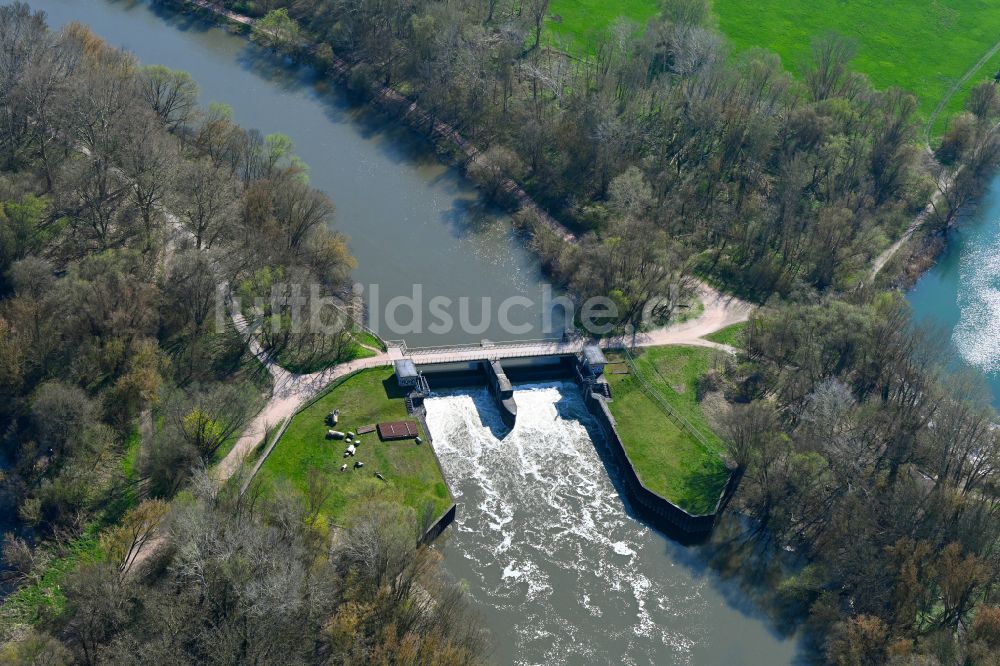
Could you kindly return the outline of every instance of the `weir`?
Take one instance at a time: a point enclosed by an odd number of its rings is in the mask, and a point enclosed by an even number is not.
[[[448,573],[468,583],[471,597],[498,637],[495,662],[561,664],[620,662],[645,663],[791,663],[799,643],[779,635],[733,582],[717,578],[689,550],[634,521],[616,486],[618,474],[594,446],[596,427],[574,384],[525,386],[526,381],[575,378],[574,360],[533,351],[526,360],[498,345],[494,352],[514,386],[519,405],[517,428],[502,442],[490,432],[501,421],[492,406],[481,367],[458,363],[470,380],[415,351],[411,357],[436,392],[448,386],[480,386],[471,390],[441,393],[427,401],[427,421],[436,436],[434,446],[462,508],[455,520],[462,526],[440,544]],[[508,221],[478,203],[477,194],[454,169],[446,170],[426,150],[426,145],[373,114],[362,113],[312,69],[285,65],[243,38],[171,11],[155,0],[31,0],[32,9],[44,9],[54,27],[80,20],[113,45],[126,47],[145,64],[160,64],[190,72],[199,84],[203,101],[230,104],[235,121],[266,133],[286,132],[311,170],[311,183],[329,194],[338,207],[337,226],[352,239],[351,249],[359,264],[353,275],[361,285],[378,284],[382,301],[411,294],[413,283],[423,284],[425,292],[453,298],[487,296],[497,303],[510,296],[537,293],[542,286],[538,262],[515,236]],[[457,331],[449,335],[413,334],[409,342],[424,344],[468,342],[472,336]],[[542,309],[535,307],[526,314],[538,336],[544,328]],[[480,334],[501,336],[506,333],[496,326]],[[443,527],[455,514],[454,509],[433,528]]]
[[[558,345],[559,354],[516,356],[520,352],[529,354],[537,348],[530,343],[515,343],[506,348],[503,365],[495,355],[497,350],[490,346],[467,346],[445,350],[410,350],[412,355],[395,362],[397,382],[402,387],[411,389],[407,399],[407,407],[422,420],[426,415],[424,401],[432,389],[453,388],[485,385],[508,432],[494,435],[503,439],[514,430],[518,412],[513,381],[528,382],[560,380],[574,382],[579,389],[584,404],[598,425],[594,445],[607,452],[620,470],[618,480],[634,511],[646,521],[684,541],[702,537],[713,529],[724,490],[711,513],[692,514],[646,487],[629,456],[607,404],[614,397],[603,374],[607,360],[598,344],[578,342],[545,343]]]
[[[516,419],[517,407],[513,394],[513,386],[504,371],[499,360],[483,361],[483,367],[487,377],[488,385],[500,411],[501,419],[508,428],[513,429]]]

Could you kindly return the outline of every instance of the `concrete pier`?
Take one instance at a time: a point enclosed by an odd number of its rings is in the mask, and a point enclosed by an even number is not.
[[[497,402],[503,422],[509,428],[513,429],[516,420],[517,408],[513,393],[513,386],[505,373],[499,360],[483,361],[484,369],[486,373],[490,390]]]

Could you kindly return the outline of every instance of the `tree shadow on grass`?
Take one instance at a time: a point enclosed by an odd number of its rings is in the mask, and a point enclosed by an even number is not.
[[[720,458],[720,465],[713,467],[707,462],[696,470],[690,472],[684,482],[689,497],[696,497],[701,499],[698,504],[698,513],[709,513],[713,512],[729,478],[729,472],[722,463]]]

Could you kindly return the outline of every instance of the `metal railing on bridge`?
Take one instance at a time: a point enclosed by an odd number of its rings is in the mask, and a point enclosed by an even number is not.
[[[466,352],[488,352],[492,350],[506,350],[522,348],[526,349],[535,348],[539,354],[551,353],[565,347],[574,347],[583,343],[583,337],[529,339],[505,341],[500,342],[485,340],[478,343],[471,343],[450,345],[415,347],[411,347],[403,340],[385,340],[390,347],[400,349],[404,356],[439,355],[445,355],[452,352],[459,354]]]

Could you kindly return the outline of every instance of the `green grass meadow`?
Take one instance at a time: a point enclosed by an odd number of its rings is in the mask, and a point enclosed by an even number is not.
[[[1000,38],[1000,3],[993,0],[788,0],[712,0],[718,27],[738,53],[757,46],[778,53],[787,69],[798,74],[809,56],[813,38],[831,31],[856,40],[858,49],[852,68],[867,75],[877,88],[899,87],[917,95],[921,115],[927,119],[945,94]],[[628,0],[616,3],[600,3],[593,0],[554,0],[550,7],[549,29],[558,44],[588,52],[596,37],[621,16],[643,25],[661,6],[656,0]],[[971,86],[993,75],[1000,66],[1000,52],[964,84],[945,107],[934,128],[935,135],[941,132],[948,117],[961,108]]]
[[[607,377],[612,389],[613,398],[609,405],[627,452],[640,478],[648,488],[694,514],[711,513],[728,479],[728,472],[720,456],[724,445],[712,431],[697,399],[695,385],[699,376],[711,369],[715,351],[707,348],[671,346],[645,349],[636,359],[636,364],[642,374],[678,413],[682,415],[707,440],[707,447],[665,414],[657,404],[642,389],[632,374],[621,374],[629,368],[624,362],[608,366]],[[620,361],[621,357],[610,354],[610,361]]]
[[[397,387],[392,368],[378,368],[361,372],[347,379],[296,416],[260,470],[260,478],[273,483],[285,478],[299,490],[306,491],[310,470],[318,470],[329,477],[334,486],[332,494],[323,507],[323,515],[331,524],[343,524],[353,504],[372,498],[402,503],[415,511],[418,522],[429,513],[438,518],[453,503],[449,491],[431,447],[423,433],[424,443],[418,445],[412,440],[381,442],[375,432],[362,435],[355,457],[343,458],[346,442],[326,439],[326,415],[335,408],[341,411],[337,429],[344,432],[357,430],[358,426],[385,421],[408,419],[402,391]],[[352,468],[356,460],[365,463],[362,469]],[[387,481],[378,480],[374,475],[377,470]],[[350,466],[346,472],[339,471],[344,462]]]
[[[856,40],[858,49],[853,68],[867,74],[877,88],[900,87],[917,95],[921,112],[926,118],[952,85],[1000,39],[1000,4],[992,0],[816,0],[809,2],[782,0],[714,0],[713,7],[721,30],[738,50],[760,46],[779,54],[787,68],[797,72],[809,56],[812,38],[831,31]],[[960,108],[968,90],[975,83],[994,74],[1000,62],[1000,57],[996,57],[965,85],[945,109],[944,116]]]
[[[726,327],[706,336],[704,336],[706,340],[739,348],[743,347],[744,343],[743,334],[747,327],[747,322],[740,322]]]
[[[552,0],[549,7],[549,16],[548,29],[550,33],[550,42],[567,50],[589,52],[593,50],[592,45],[603,36],[615,20],[621,17],[637,23],[641,26],[658,12],[659,4],[656,0],[623,0],[619,2],[602,2],[598,0]]]

